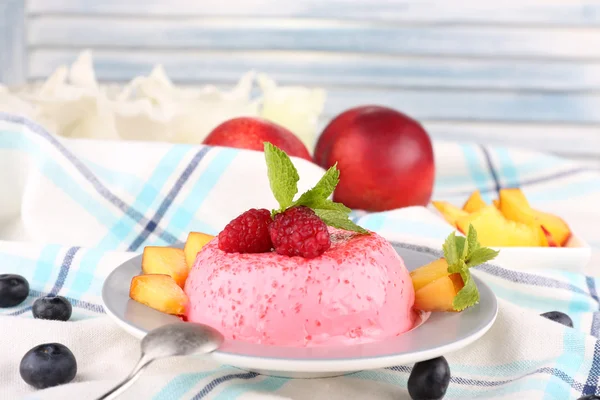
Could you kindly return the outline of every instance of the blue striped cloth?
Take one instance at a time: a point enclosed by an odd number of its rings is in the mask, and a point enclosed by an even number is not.
[[[31,295],[21,306],[1,310],[0,373],[0,398],[42,399],[86,398],[109,387],[128,372],[138,354],[138,344],[104,315],[100,296],[103,280],[111,270],[147,246],[181,244],[191,229],[214,234],[233,217],[252,206],[275,207],[266,177],[262,153],[197,146],[59,139],[29,120],[0,113],[0,174],[2,181],[0,207],[0,273],[20,273],[31,282]],[[547,155],[514,149],[466,144],[435,142],[437,172],[434,197],[460,204],[473,189],[479,189],[489,202],[501,187],[520,186],[536,208],[559,214],[595,248],[587,275],[543,269],[516,271],[500,266],[482,268],[476,273],[493,288],[500,301],[499,318],[488,334],[467,348],[447,356],[453,373],[447,399],[574,399],[585,394],[600,394],[600,304],[598,296],[600,257],[600,171]],[[409,398],[405,387],[411,366],[398,366],[376,371],[365,371],[342,377],[305,381],[263,376],[215,364],[206,359],[166,360],[144,375],[126,398],[178,399],[345,399],[350,398],[389,399]],[[18,360],[28,349],[44,341],[61,341],[70,347],[79,359],[79,373],[74,384],[38,392],[31,391],[18,377]],[[451,230],[445,222],[425,208],[411,208],[381,213],[354,212],[354,219],[364,227],[375,230],[391,240],[438,246]],[[32,320],[30,309],[35,298],[48,294],[67,296],[75,307],[70,323]],[[300,191],[316,183],[323,170],[303,160],[294,160],[301,174]],[[573,330],[537,316],[552,309],[568,313],[575,323]]]

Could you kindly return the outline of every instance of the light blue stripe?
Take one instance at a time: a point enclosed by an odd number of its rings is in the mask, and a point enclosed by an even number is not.
[[[383,226],[385,222],[385,217],[384,213],[373,213],[362,217],[358,220],[357,224],[363,227],[372,231],[379,232]]]
[[[183,396],[201,381],[207,377],[217,374],[226,367],[220,367],[214,370],[198,373],[194,373],[182,374],[174,378],[164,386],[162,390],[153,397],[153,400],[179,400],[184,398]]]
[[[265,392],[272,393],[278,390],[291,379],[285,378],[273,377],[267,376],[261,381],[252,383],[250,382],[244,382],[228,385],[224,388],[222,392],[217,395],[213,400],[234,400],[246,392],[252,391],[253,392]]]
[[[38,259],[32,280],[32,287],[46,292],[46,285],[54,283],[51,280],[52,272],[54,271],[58,273],[60,265],[57,259],[58,256],[62,247],[58,245],[47,245],[42,250]]]
[[[106,254],[106,250],[102,248],[93,248],[85,251],[80,258],[79,269],[72,269],[65,283],[65,287],[68,291],[67,297],[68,296],[76,298],[80,298],[85,294],[89,292],[93,282],[96,280],[102,281],[94,273],[98,266],[98,265],[104,254]]]
[[[518,186],[519,182],[519,177],[515,165],[509,152],[506,148],[492,148],[494,149],[489,149],[490,153],[494,154],[497,161],[500,165],[497,171],[499,174],[499,179],[503,184],[504,187],[514,187]]]
[[[175,236],[183,240],[189,231],[198,231],[210,234],[215,234],[223,227],[214,227],[203,220],[194,219],[194,216],[217,183],[223,174],[234,160],[239,153],[239,149],[222,148],[214,151],[218,151],[213,157],[208,165],[199,177],[183,202],[179,204],[173,203],[177,206],[174,210],[166,230],[170,232]]]
[[[158,207],[160,201],[165,196],[159,196],[162,189],[167,182],[172,178],[174,172],[191,148],[190,146],[180,145],[175,145],[170,147],[168,151],[157,164],[152,174],[141,189],[136,192],[135,200],[131,207],[139,211],[143,216],[149,210],[151,206]],[[125,215],[113,225],[105,236],[96,247],[103,249],[113,249],[131,243],[138,234],[136,221],[132,220],[129,216]],[[164,244],[164,240],[160,238],[156,238],[161,244]]]
[[[533,204],[537,203],[556,202],[573,199],[600,192],[600,180],[597,175],[583,180],[579,179],[576,181],[565,182],[558,186],[550,187],[546,189],[526,193],[529,200]]]
[[[78,155],[79,160],[86,165],[87,168],[102,181],[110,183],[111,188],[118,188],[126,191],[132,195],[136,194],[141,186],[144,184],[144,180],[132,173],[121,170],[114,170],[107,167],[84,158]]]
[[[80,182],[76,182],[74,178],[65,171],[63,167],[47,156],[47,152],[42,149],[27,136],[17,132],[0,131],[0,148],[9,149],[22,150],[30,154],[29,159],[37,164],[38,171],[52,181],[56,187],[63,191],[82,208],[85,210],[102,225],[111,226],[117,219],[117,215],[113,210],[112,206],[98,200],[83,189]]]
[[[469,171],[475,187],[480,190],[486,189],[490,183],[490,177],[479,149],[475,144],[465,144],[467,143],[459,145],[462,151]],[[491,202],[492,198],[492,194],[483,193],[482,196],[487,202]]]

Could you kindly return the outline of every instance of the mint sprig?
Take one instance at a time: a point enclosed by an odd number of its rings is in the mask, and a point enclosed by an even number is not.
[[[448,264],[448,273],[459,273],[465,286],[458,292],[453,301],[453,308],[457,311],[461,311],[479,302],[479,293],[475,283],[471,276],[469,268],[482,264],[495,258],[499,252],[489,248],[481,246],[477,238],[477,232],[473,226],[469,225],[467,237],[457,236],[452,232],[447,238],[443,246],[444,257]]]
[[[270,186],[274,196],[278,203],[280,208],[272,211],[273,215],[282,212],[291,207],[298,206],[305,206],[310,208],[329,226],[365,234],[370,233],[349,219],[351,209],[340,203],[336,203],[329,199],[339,182],[340,172],[335,165],[328,169],[324,175],[314,187],[305,192],[294,202],[294,198],[298,191],[297,183],[300,179],[297,170],[286,153],[270,143],[264,142],[264,149]]]

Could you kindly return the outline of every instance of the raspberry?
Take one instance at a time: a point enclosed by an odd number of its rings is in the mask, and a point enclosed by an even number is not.
[[[306,258],[313,258],[319,256],[329,249],[331,244],[328,230],[326,224],[308,207],[301,206],[299,207],[293,207],[275,216],[274,220],[269,227],[270,236],[276,252],[281,255],[294,256],[300,256]]]
[[[256,253],[269,252],[272,248],[272,244],[269,233],[268,227],[272,221],[270,211],[265,209],[250,209],[234,219],[219,233],[218,240],[218,248],[229,253]]]

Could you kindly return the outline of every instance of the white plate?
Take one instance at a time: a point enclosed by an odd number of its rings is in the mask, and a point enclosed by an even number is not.
[[[477,340],[492,326],[497,314],[497,301],[491,289],[480,280],[474,277],[480,293],[480,303],[460,313],[433,313],[424,317],[424,322],[412,330],[397,337],[367,344],[330,347],[296,348],[252,344],[234,340],[226,340],[222,347],[211,355],[216,362],[263,374],[299,378],[335,376],[363,370],[410,364],[444,355],[462,348]],[[140,339],[149,331],[162,325],[178,321],[177,317],[161,313],[129,299],[130,280],[141,273],[141,256],[136,256],[118,267],[108,276],[103,286],[102,295],[106,312],[125,330]],[[393,244],[404,260],[409,271],[440,257],[440,252],[426,247],[403,244]]]

